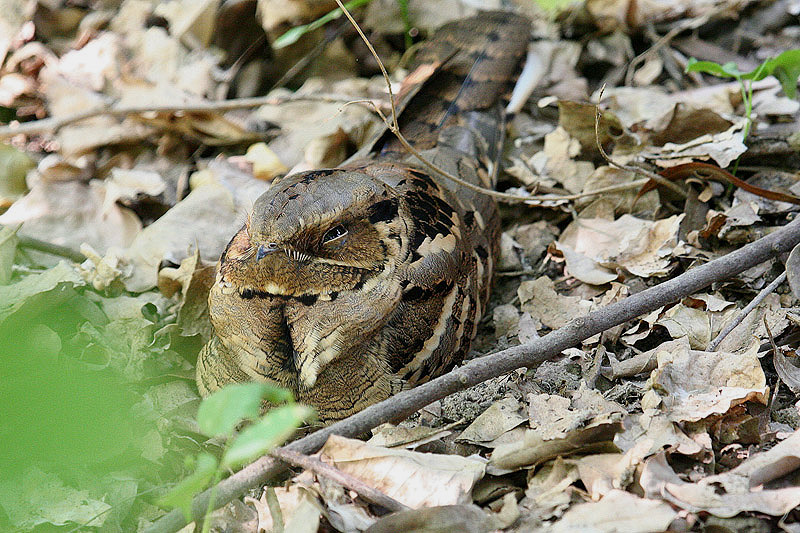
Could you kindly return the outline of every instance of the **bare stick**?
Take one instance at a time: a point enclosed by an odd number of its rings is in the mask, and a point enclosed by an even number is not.
[[[784,271],[766,287],[760,291],[758,295],[716,336],[708,345],[707,351],[715,351],[719,345],[730,332],[734,329],[771,293],[786,280],[788,272]]]
[[[717,281],[728,279],[781,253],[787,252],[800,242],[800,217],[775,232],[724,256],[692,269],[674,278],[572,321],[562,328],[528,343],[475,359],[465,365],[416,388],[404,391],[388,399],[292,443],[282,448],[306,454],[318,450],[332,434],[354,437],[363,434],[382,423],[407,417],[423,407],[450,394],[523,367],[534,367],[557,356],[563,351],[594,335],[688,296]],[[243,494],[246,490],[264,484],[286,468],[281,462],[266,455],[217,485],[217,505],[221,506]],[[146,529],[148,533],[175,532],[187,523],[180,510],[173,510]],[[209,497],[210,489],[194,498],[193,504],[193,516],[203,516]]]
[[[360,480],[316,458],[283,447],[272,451],[270,455],[282,461],[311,471],[318,475],[323,476],[355,492],[368,501],[393,512],[409,510],[409,507],[372,487]]]
[[[208,101],[175,105],[120,106],[114,105],[86,110],[62,117],[52,117],[44,119],[5,126],[0,126],[0,140],[10,138],[16,135],[23,134],[29,135],[55,132],[64,127],[91,118],[102,116],[108,116],[122,119],[130,115],[153,113],[167,113],[220,112],[257,107],[264,105],[276,105],[290,101],[318,101],[334,103],[345,103],[350,100],[340,96],[320,94],[318,95],[294,95],[286,97],[266,96],[218,101]]]

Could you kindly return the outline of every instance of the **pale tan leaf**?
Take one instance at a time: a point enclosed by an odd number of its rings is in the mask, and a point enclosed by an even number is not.
[[[591,531],[601,533],[615,533],[621,531],[628,533],[647,533],[666,530],[677,516],[677,512],[669,505],[660,501],[641,498],[627,492],[619,490],[612,490],[598,502],[578,504],[571,507],[557,523],[553,524],[551,531],[559,533],[571,533],[577,531]]]
[[[773,354],[773,361],[775,369],[783,383],[786,384],[796,395],[800,390],[800,368],[791,362],[790,361],[779,348]],[[797,357],[793,357],[792,360],[796,361]]]
[[[677,237],[678,228],[683,216],[675,216],[653,222],[628,215],[624,215],[615,221],[597,218],[575,220],[565,229],[557,243],[557,247],[565,246],[606,268],[622,267],[634,275],[645,277],[666,275],[673,256],[681,250]],[[569,257],[568,267],[572,273]]]
[[[755,350],[749,352],[736,354],[725,352],[707,352],[692,350],[686,345],[672,344],[664,345],[657,353],[658,368],[653,371],[648,382],[650,389],[642,401],[643,408],[653,407],[660,404],[662,409],[671,420],[678,422],[699,421],[713,414],[724,414],[733,406],[749,401],[765,404],[768,390],[765,377]]]
[[[592,303],[579,297],[560,296],[555,290],[553,281],[548,276],[543,276],[535,280],[522,282],[517,292],[520,299],[522,311],[528,312],[534,319],[538,320],[544,325],[552,329],[560,328],[574,318],[588,314],[592,309]]]
[[[288,168],[283,164],[275,153],[263,142],[259,142],[248,147],[245,157],[253,166],[253,175],[258,179],[270,181],[278,175],[287,172]]]
[[[485,466],[481,461],[452,455],[425,454],[399,449],[388,449],[369,445],[357,440],[332,435],[321,450],[321,458],[380,491],[414,509],[444,505],[464,504],[471,501],[470,494],[475,484],[484,474]]]
[[[496,401],[480,415],[455,439],[479,445],[485,445],[528,420],[521,403],[514,396],[510,396]]]
[[[419,425],[413,427],[401,426],[396,426],[389,424],[384,424],[373,430],[373,435],[366,443],[376,446],[381,446],[389,448],[399,446],[410,449],[414,449],[427,443],[441,439],[451,434],[453,432],[441,427],[435,428]]]
[[[691,348],[696,349],[703,349],[707,347],[711,340],[711,334],[710,313],[704,310],[684,305],[680,303],[669,308],[655,323],[666,328],[673,339],[684,338],[688,339]]]
[[[523,438],[515,442],[497,446],[492,454],[489,465],[492,469],[491,473],[498,474],[529,466],[534,466],[546,460],[561,456],[579,453],[589,453],[612,452],[616,450],[612,442],[614,435],[622,429],[619,415],[615,414],[599,416],[587,423],[582,427],[569,432],[565,437],[546,440],[535,430],[526,431]]]
[[[790,287],[795,298],[800,299],[800,245],[793,248],[786,262],[787,279]]]
[[[77,250],[84,241],[102,253],[114,246],[123,248],[128,246],[141,230],[141,222],[133,212],[114,203],[107,203],[108,186],[99,180],[93,180],[87,184],[78,182],[36,183],[28,194],[14,203],[0,218],[0,225],[24,224],[19,233],[45,241],[69,247]]]
[[[398,532],[417,533],[439,533],[451,531],[456,531],[466,533],[488,533],[499,528],[501,524],[497,518],[474,505],[449,505],[443,506],[398,512],[385,517],[375,523],[368,529],[368,533],[394,533]]]
[[[540,466],[529,476],[528,483],[521,505],[544,519],[562,515],[572,499],[571,490],[572,485],[580,479],[577,467],[572,461],[568,461],[559,456],[555,459]]]

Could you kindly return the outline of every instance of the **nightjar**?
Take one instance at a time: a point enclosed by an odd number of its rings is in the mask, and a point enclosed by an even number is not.
[[[197,384],[203,396],[232,382],[269,381],[291,389],[299,401],[313,406],[323,421],[339,420],[395,393],[440,375],[461,362],[468,350],[487,301],[500,232],[498,212],[494,199],[431,173],[388,132],[341,167],[304,172],[283,178],[256,200],[251,214],[222,254],[208,301],[214,334],[197,359]],[[473,184],[492,188],[504,130],[503,105],[527,49],[531,23],[522,17],[498,10],[443,25],[418,52],[403,91],[405,97],[399,121],[401,132],[427,160]]]

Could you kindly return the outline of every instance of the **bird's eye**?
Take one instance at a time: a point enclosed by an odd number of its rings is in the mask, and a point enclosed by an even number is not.
[[[338,225],[326,231],[327,232],[323,235],[322,242],[323,244],[327,244],[343,237],[348,233],[347,229],[342,225]]]

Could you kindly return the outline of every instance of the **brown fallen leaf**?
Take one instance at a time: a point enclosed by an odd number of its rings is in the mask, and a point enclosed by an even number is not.
[[[498,529],[501,525],[498,519],[474,505],[449,505],[394,513],[378,521],[369,528],[366,533],[394,533],[398,532],[411,533],[441,533],[451,531],[456,531],[466,533],[486,533]]]
[[[414,509],[444,505],[465,504],[471,502],[471,491],[477,481],[484,476],[485,466],[480,460],[451,455],[428,454],[398,449],[389,449],[370,445],[358,440],[332,435],[320,452],[321,459],[368,484],[376,489]]]
[[[659,407],[674,422],[697,422],[713,415],[725,414],[733,407],[748,401],[752,401],[766,405],[767,386],[765,376],[755,350],[744,353],[710,352],[691,350],[687,344],[672,343],[657,352],[658,368],[652,373],[648,381],[649,390],[642,399],[642,409]]]
[[[550,531],[557,533],[571,533],[577,531],[589,531],[601,533],[613,533],[621,531],[628,533],[647,533],[666,530],[678,514],[669,504],[657,500],[641,498],[624,491],[615,489],[611,491],[598,502],[578,504],[571,507],[558,522],[554,523]]]
[[[665,499],[674,505],[692,512],[707,512],[719,517],[731,517],[746,511],[760,512],[773,516],[781,516],[800,505],[800,487],[795,486],[770,488],[769,482],[800,469],[800,431],[796,431],[789,437],[766,452],[755,454],[731,471],[722,474],[705,477],[696,483],[689,483],[681,479],[667,463],[665,454],[659,454],[646,461],[640,482],[648,497]]]

